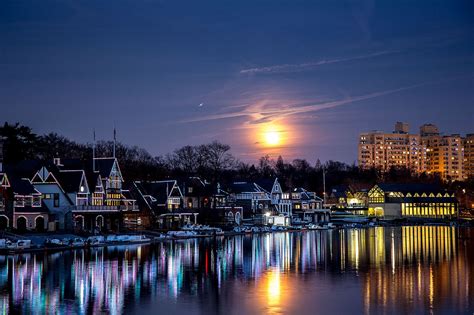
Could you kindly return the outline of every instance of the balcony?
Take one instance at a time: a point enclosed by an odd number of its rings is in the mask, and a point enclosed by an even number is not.
[[[123,206],[125,205],[117,206],[95,205],[78,205],[71,208],[72,212],[119,212],[134,211],[138,211],[139,209],[137,205],[133,205]]]

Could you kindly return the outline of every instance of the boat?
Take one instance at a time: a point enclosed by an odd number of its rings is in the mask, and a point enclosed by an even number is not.
[[[31,240],[25,240],[9,241],[10,240],[6,241],[6,248],[15,250],[28,249],[31,247]]]
[[[105,245],[106,241],[104,236],[91,236],[86,239],[86,244],[88,244],[90,246],[98,246]]]
[[[84,239],[75,237],[69,240],[68,245],[72,247],[81,247],[85,245],[85,243]]]
[[[234,227],[233,232],[238,233],[244,233],[244,229],[239,226],[235,226],[237,227]]]
[[[197,233],[196,231],[169,231],[166,235],[172,238],[187,238],[194,237],[198,234]]]
[[[223,230],[220,228],[211,228],[211,231],[212,235],[219,236],[223,236],[224,234]]]
[[[309,224],[308,227],[309,230],[327,230],[329,229],[328,225],[324,226],[319,225],[315,224]]]
[[[61,239],[53,238],[47,238],[45,242],[45,247],[52,248],[59,247],[63,247],[64,245],[63,241],[59,240]]]
[[[128,242],[135,243],[142,243],[151,242],[151,239],[149,238],[145,235],[129,235],[128,240]]]

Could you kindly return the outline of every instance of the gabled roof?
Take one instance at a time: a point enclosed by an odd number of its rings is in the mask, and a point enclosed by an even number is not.
[[[260,179],[254,182],[260,187],[266,192],[271,193],[275,184],[277,180],[277,178],[269,179],[271,178],[267,178],[263,179]]]
[[[97,184],[99,183],[102,187],[103,189],[103,184],[101,180],[101,176],[100,176],[99,172],[88,171],[87,173],[86,171],[86,177],[88,184],[89,188],[91,188],[91,192],[95,192]]]
[[[58,174],[58,179],[61,185],[66,193],[81,193],[80,191],[80,187],[84,177],[84,171],[80,170],[70,170],[66,171],[60,171]],[[84,193],[88,192],[88,190],[86,186],[85,189]]]
[[[180,185],[184,190],[182,191],[184,195],[189,196],[209,196],[213,194],[214,194],[214,192],[212,188],[212,185],[202,180],[201,178],[197,177],[188,177],[181,182]],[[193,187],[192,192],[189,191],[189,187]]]
[[[116,158],[95,158],[95,167],[97,172],[99,172],[100,176],[104,179],[110,176],[113,167],[116,162]],[[120,170],[117,162],[117,167],[120,173]]]
[[[322,198],[318,197],[315,192],[312,192],[305,189],[301,187],[296,187],[298,188],[294,188],[292,192],[300,193],[301,199],[302,200],[313,200],[322,201]]]
[[[12,190],[14,194],[22,195],[26,196],[27,195],[40,194],[40,192],[34,188],[34,187],[30,182],[29,180],[25,178],[21,178],[13,177],[10,181]]]
[[[131,194],[136,201],[140,209],[144,208],[145,207],[150,210],[152,210],[152,204],[148,201],[150,201],[149,198],[145,198],[144,192],[144,188],[142,187],[140,182],[134,182],[130,184],[126,182],[124,186],[128,187]]]
[[[3,166],[4,170],[8,174],[12,177],[14,176],[18,178],[27,178],[31,179],[35,174],[43,165],[44,164],[40,161],[36,160],[24,160],[14,164],[8,164]]]
[[[10,187],[10,183],[8,177],[6,173],[0,173],[0,186],[5,187]]]
[[[156,204],[162,205],[166,204],[168,197],[178,197],[182,198],[182,195],[176,180],[167,180],[163,181],[143,182],[135,182],[136,186],[144,197],[150,196],[153,198],[148,198],[147,200],[148,204],[152,199],[156,200]]]
[[[262,192],[255,183],[247,182],[235,182],[231,184],[230,183],[228,190],[230,193],[234,193],[238,194],[241,193],[245,193]]]

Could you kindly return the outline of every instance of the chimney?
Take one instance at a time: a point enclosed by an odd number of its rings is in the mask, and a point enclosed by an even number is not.
[[[61,161],[61,159],[59,158],[53,158],[53,161],[54,165],[58,166],[62,166]]]

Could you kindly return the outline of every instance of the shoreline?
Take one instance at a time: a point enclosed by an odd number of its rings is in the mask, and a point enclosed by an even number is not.
[[[285,233],[326,231],[330,231],[344,229],[367,229],[379,227],[393,227],[416,226],[429,226],[460,227],[473,228],[472,225],[456,225],[440,223],[432,224],[434,223],[412,224],[388,224],[369,226],[370,225],[341,226],[331,229],[291,229],[275,231],[268,231],[245,233],[247,232],[234,232],[232,231],[226,232],[222,235],[214,235],[210,234],[175,237],[155,237],[148,240],[140,241],[121,241],[96,244],[74,245],[53,246],[35,245],[34,247],[18,249],[0,248],[0,256],[6,256],[4,257],[34,253],[42,253],[49,254],[53,253],[83,249],[104,248],[116,246],[149,245],[161,243],[194,239],[219,238],[238,236],[248,236],[279,233]],[[127,234],[130,235],[153,235],[154,231],[144,231],[144,233]]]

